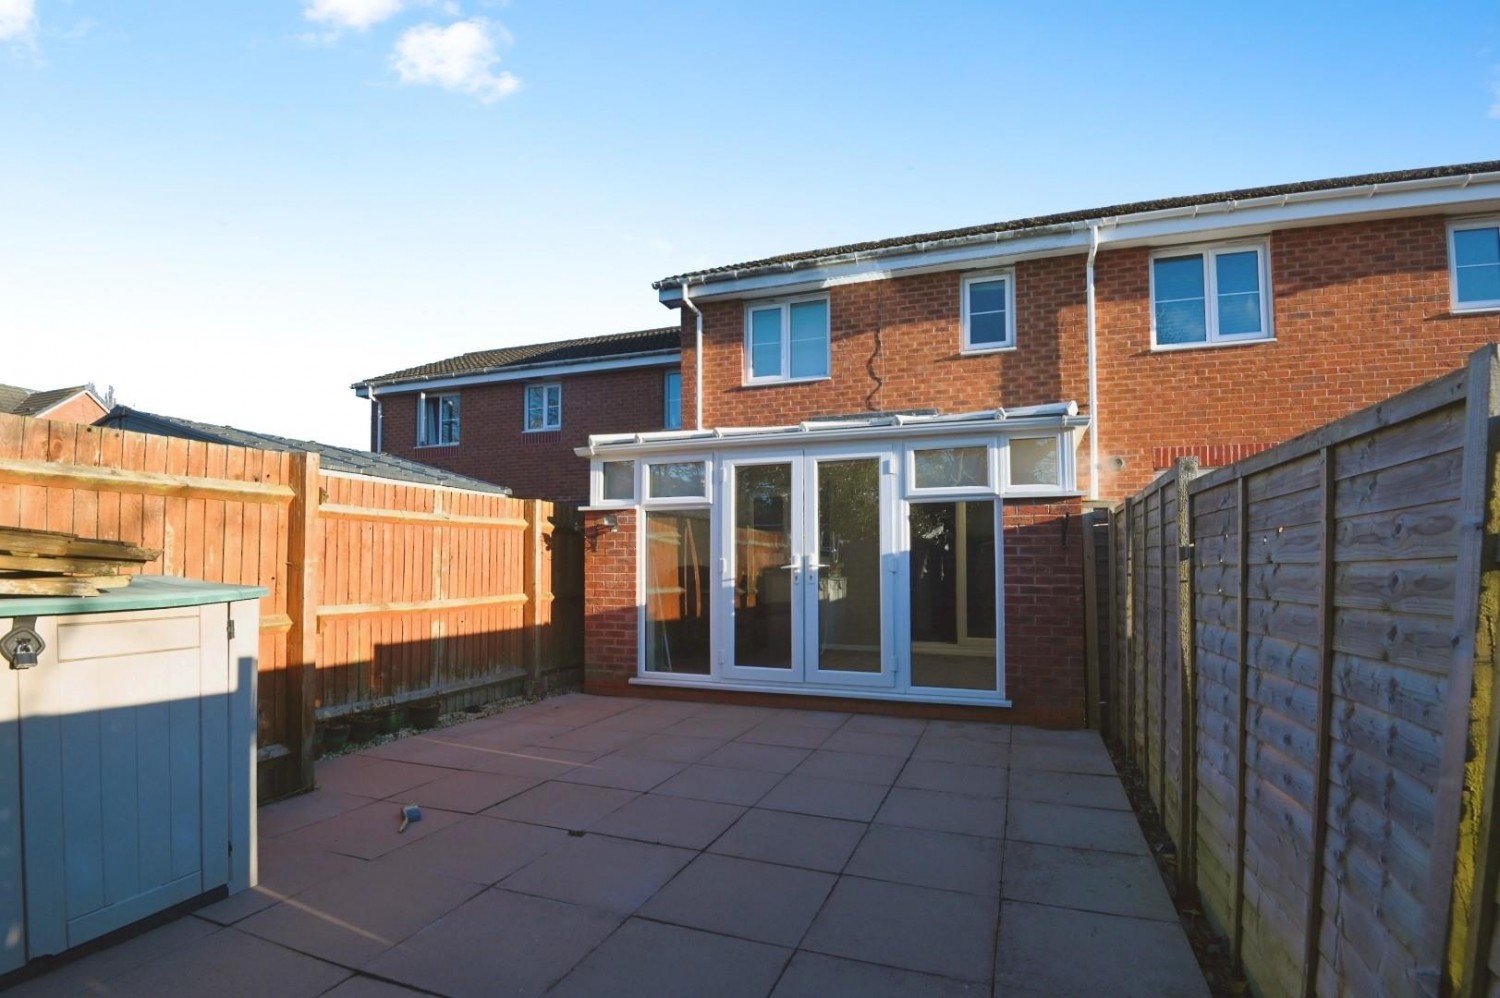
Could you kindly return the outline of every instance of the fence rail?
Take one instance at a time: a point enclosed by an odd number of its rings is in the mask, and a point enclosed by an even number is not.
[[[1500,730],[1491,704],[1500,596],[1493,541],[1500,533],[1500,500],[1495,473],[1500,421],[1500,355],[1493,346],[1475,354],[1466,368],[1246,460],[1202,474],[1190,458],[1117,510],[1113,526],[1111,611],[1116,641],[1105,726],[1140,768],[1179,852],[1179,874],[1226,936],[1257,990],[1264,994],[1488,992],[1500,983],[1500,939],[1495,936],[1500,825],[1495,819]]]
[[[428,486],[321,471],[316,454],[268,451],[0,414],[0,524],[134,542],[164,552],[144,572],[266,587],[260,638],[261,798],[272,799],[312,785],[314,720],[380,703],[433,695],[478,698],[501,682],[545,686],[581,664],[582,600],[581,543],[571,507],[438,486]]]

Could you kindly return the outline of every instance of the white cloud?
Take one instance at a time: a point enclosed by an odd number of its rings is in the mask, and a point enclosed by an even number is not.
[[[509,36],[505,29],[480,17],[456,22],[445,27],[428,22],[408,29],[399,37],[390,60],[403,83],[436,85],[449,90],[474,96],[484,103],[496,102],[520,89],[521,81],[508,71],[496,71],[495,66],[500,60],[496,50],[496,39],[508,42]]]
[[[34,0],[0,0],[0,41],[15,40],[22,39],[30,35],[36,23]]]
[[[336,27],[364,30],[397,14],[403,8],[403,0],[305,0],[303,14],[306,19],[315,22],[332,24]],[[1,5],[10,0],[0,0]]]

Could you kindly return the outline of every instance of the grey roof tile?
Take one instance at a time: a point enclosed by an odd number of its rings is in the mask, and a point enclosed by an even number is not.
[[[376,386],[410,380],[488,373],[515,367],[548,364],[561,364],[605,360],[646,353],[680,349],[680,329],[674,326],[544,343],[508,347],[472,352],[369,378],[356,383],[353,387]]]

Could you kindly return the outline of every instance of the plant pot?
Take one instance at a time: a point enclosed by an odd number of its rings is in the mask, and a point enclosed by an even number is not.
[[[408,710],[409,722],[416,728],[425,730],[436,727],[441,715],[441,701],[433,700],[410,704]]]
[[[399,732],[407,723],[407,708],[402,705],[388,708],[381,711],[377,715],[381,721],[380,732],[392,734]]]
[[[361,714],[350,718],[348,742],[352,744],[358,744],[370,741],[380,731],[380,723],[378,718],[369,714]]]
[[[347,744],[350,734],[350,725],[341,723],[322,725],[321,732],[321,752],[325,754],[339,751]]]

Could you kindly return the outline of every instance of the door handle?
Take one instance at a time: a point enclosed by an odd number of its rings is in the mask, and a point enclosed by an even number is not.
[[[782,570],[793,570],[799,568],[800,566],[798,562],[795,562],[777,567]]]

